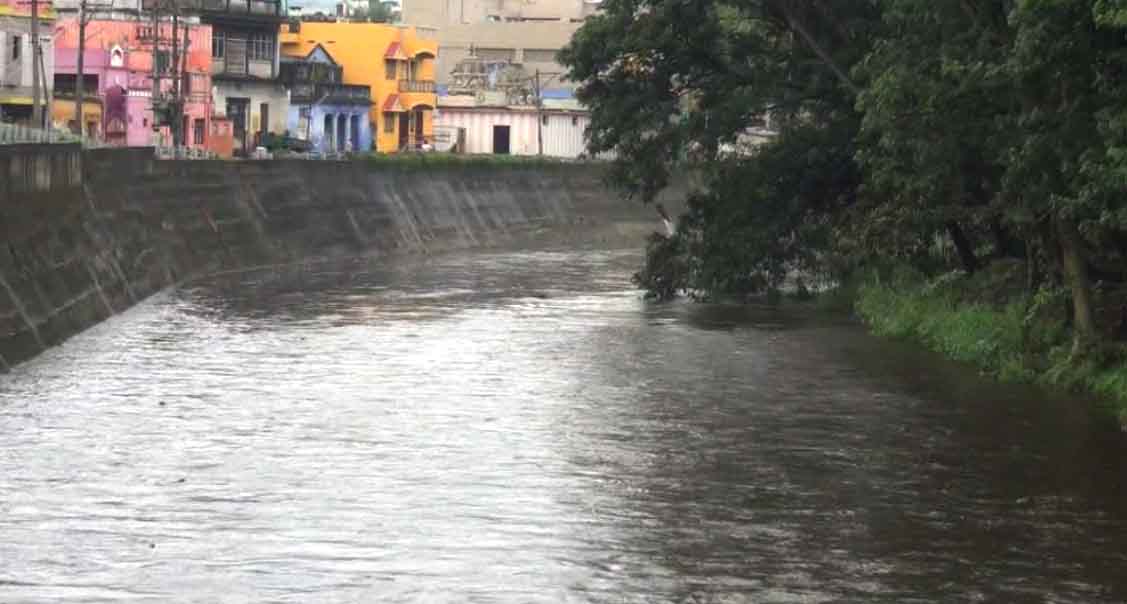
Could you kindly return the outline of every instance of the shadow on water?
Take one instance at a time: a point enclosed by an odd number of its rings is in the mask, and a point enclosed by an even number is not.
[[[884,601],[1118,602],[1127,599],[1127,443],[1114,422],[1094,411],[1093,402],[1025,387],[1001,385],[919,348],[868,336],[849,321],[797,307],[699,305],[674,303],[647,308],[646,325],[664,327],[667,335],[635,341],[624,349],[614,333],[593,344],[606,381],[625,374],[652,376],[634,395],[634,405],[604,405],[594,421],[622,443],[611,456],[594,442],[580,449],[605,452],[599,459],[580,453],[576,465],[595,463],[614,480],[598,485],[607,507],[656,522],[636,534],[638,550],[656,538],[664,547],[633,564],[665,567],[675,601],[719,601],[752,591],[768,601]]]

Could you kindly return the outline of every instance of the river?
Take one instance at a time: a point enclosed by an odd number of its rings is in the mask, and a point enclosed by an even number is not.
[[[870,337],[850,321],[800,309],[645,303],[628,281],[638,253],[580,250],[452,255],[397,262],[394,267],[366,264],[224,276],[160,294],[0,377],[0,602],[490,602],[725,603],[910,602],[1106,603],[1127,601],[1127,445],[1115,426],[1090,412],[1090,403],[992,383],[916,348]]]

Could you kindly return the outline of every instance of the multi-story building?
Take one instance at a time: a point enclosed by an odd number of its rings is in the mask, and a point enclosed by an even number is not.
[[[318,45],[342,68],[343,83],[369,87],[372,102],[368,117],[376,151],[393,152],[420,144],[425,139],[433,137],[433,113],[437,103],[435,76],[435,62],[438,56],[438,42],[432,38],[425,38],[414,28],[386,24],[294,21],[284,27],[281,35],[282,53],[295,58],[307,58]]]
[[[372,104],[368,85],[343,84],[343,69],[319,43],[305,58],[298,58],[282,55],[281,78],[290,91],[290,105],[286,128],[293,137],[311,142],[314,149],[323,153],[368,150],[372,148],[373,141],[369,115]]]
[[[279,78],[280,68],[278,37],[279,28],[287,16],[285,0],[193,0],[202,22],[211,26],[211,71],[213,83],[213,97],[216,113],[228,119],[232,126],[236,152],[249,153],[255,147],[259,136],[265,133],[281,134],[285,131],[289,107],[288,92]]]
[[[211,94],[211,28],[188,20],[177,24],[175,35],[172,22],[162,21],[155,35],[152,22],[118,14],[116,19],[92,20],[87,24],[85,44],[79,45],[79,25],[76,19],[61,19],[55,29],[55,97],[52,113],[56,126],[76,129],[75,97],[77,78],[77,59],[82,46],[83,58],[84,119],[83,134],[115,145],[128,146],[147,146],[170,142],[169,126],[154,127],[152,108],[153,61],[156,56],[160,94],[171,97],[174,81],[179,80],[183,106],[181,129],[185,146],[206,149],[213,109]],[[173,66],[172,39],[176,36],[176,54],[181,65]]]
[[[33,102],[33,50],[30,0],[0,0],[0,122],[31,123]],[[54,58],[52,31],[55,19],[55,13],[49,0],[41,0],[38,4],[40,50],[41,58],[40,101],[42,109],[47,110],[53,82]]]
[[[504,61],[522,66],[527,73],[541,72],[545,97],[569,96],[575,86],[564,78],[565,68],[556,62],[556,53],[567,44],[586,18],[598,10],[600,0],[541,0],[533,2],[526,0],[403,0],[402,11],[404,22],[421,27],[435,28],[440,50],[436,79],[441,87],[448,84],[455,66],[472,54],[486,61]]]

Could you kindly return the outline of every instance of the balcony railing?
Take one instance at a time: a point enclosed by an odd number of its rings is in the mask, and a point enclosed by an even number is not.
[[[283,0],[178,0],[178,6],[181,10],[189,12],[224,13],[235,15],[270,16],[284,17]],[[159,0],[142,0],[142,7],[146,10],[151,10],[153,3],[156,2],[162,6],[166,4]]]
[[[399,80],[398,85],[398,89],[400,93],[435,93],[436,89],[436,83],[432,80]]]
[[[283,62],[280,66],[279,77],[286,85],[325,83],[323,84],[339,83],[342,77],[342,67],[322,63],[308,62]]]
[[[323,83],[299,83],[292,85],[290,92],[291,101],[297,103],[350,103],[363,104],[371,102],[370,89],[367,85],[358,85]]]

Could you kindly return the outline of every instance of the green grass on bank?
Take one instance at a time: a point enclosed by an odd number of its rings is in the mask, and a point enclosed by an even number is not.
[[[394,154],[374,153],[367,156],[365,160],[377,165],[408,170],[417,169],[452,168],[478,168],[482,167],[499,168],[525,168],[552,169],[577,166],[584,166],[598,168],[606,162],[583,160],[577,160],[540,156],[490,155],[473,155],[433,152],[435,153],[398,153]]]
[[[861,280],[853,298],[855,310],[876,335],[915,341],[954,360],[971,364],[1002,381],[1034,383],[1094,394],[1108,401],[1110,409],[1127,428],[1127,362],[1120,350],[1111,348],[1080,361],[1070,357],[1071,343],[1065,320],[1067,299],[1063,292],[1043,290],[1030,297],[1011,286],[1020,267],[1003,268],[972,277],[954,273],[930,280],[906,271],[882,275],[873,274]]]

